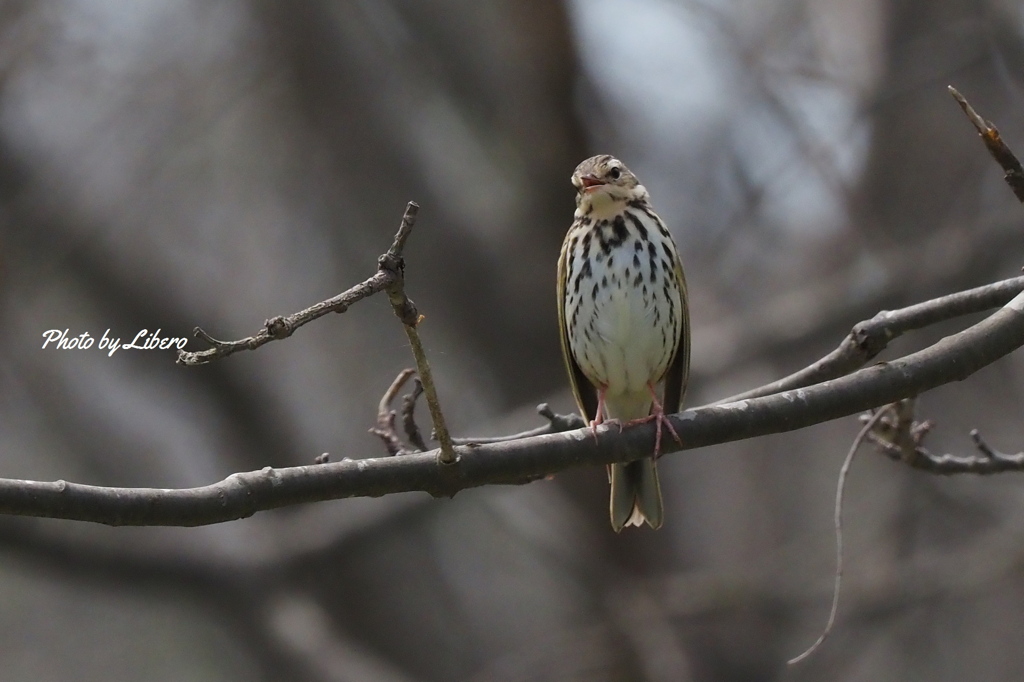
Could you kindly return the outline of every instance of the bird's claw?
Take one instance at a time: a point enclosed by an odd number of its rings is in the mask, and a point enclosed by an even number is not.
[[[597,427],[603,424],[617,426],[620,434],[625,426],[619,418],[610,418],[610,419],[594,420],[590,421],[590,425],[594,439],[597,440]]]
[[[626,425],[629,426],[647,423],[653,420],[656,420],[656,439],[653,457],[656,459],[661,456],[661,450],[662,430],[664,425],[667,428],[677,442],[682,446],[682,440],[674,428],[670,420],[665,415],[662,409],[658,409],[650,415],[629,421]],[[660,405],[656,407],[660,408]],[[622,427],[620,426],[620,432]]]

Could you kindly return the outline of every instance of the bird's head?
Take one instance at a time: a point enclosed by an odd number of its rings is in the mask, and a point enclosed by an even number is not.
[[[648,201],[648,192],[639,182],[635,175],[619,160],[609,155],[599,155],[587,159],[578,165],[571,178],[573,184],[577,190],[577,206],[585,214],[595,211],[618,210],[619,205],[634,200]]]

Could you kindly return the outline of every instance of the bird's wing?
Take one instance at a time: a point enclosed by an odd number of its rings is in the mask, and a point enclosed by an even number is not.
[[[678,255],[674,253],[674,273],[679,287],[681,302],[681,309],[679,335],[674,356],[664,378],[665,383],[664,387],[663,406],[666,413],[674,413],[679,411],[687,386],[689,376],[690,354],[690,327],[688,299],[685,277]]]
[[[569,344],[568,331],[568,322],[565,318],[565,298],[567,285],[568,269],[566,261],[568,252],[568,234],[563,244],[558,264],[557,298],[558,306],[558,316],[561,345],[564,361],[567,368],[574,397],[583,416],[588,422],[592,421],[596,418],[597,406],[598,402],[596,389],[586,377],[573,355]]]

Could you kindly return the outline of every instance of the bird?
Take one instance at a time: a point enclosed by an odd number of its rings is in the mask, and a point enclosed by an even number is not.
[[[660,455],[663,426],[679,441],[678,435],[664,414],[677,412],[688,382],[690,358],[690,331],[687,289],[678,249],[664,222],[652,208],[648,191],[622,162],[610,155],[597,155],[581,162],[570,178],[577,192],[574,219],[561,246],[557,278],[558,313],[562,352],[577,405],[597,437],[596,427],[602,423],[618,423],[619,427],[654,420],[657,426],[653,456],[609,466],[611,525],[617,534],[625,527],[646,524],[657,530],[663,523],[664,511],[655,459]],[[660,401],[655,387],[663,381],[664,390]]]

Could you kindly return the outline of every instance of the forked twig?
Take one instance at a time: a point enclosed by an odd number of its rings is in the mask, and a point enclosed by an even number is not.
[[[399,273],[384,287],[396,315],[402,322],[411,348],[432,420],[435,434],[440,446],[437,462],[447,465],[457,461],[452,440],[443,415],[427,357],[417,331],[417,326],[423,319],[412,301],[406,294],[404,288],[404,262],[400,256],[405,238],[412,227],[418,211],[418,205],[410,201],[403,218],[402,225],[391,249],[379,258],[379,267]]]
[[[942,475],[972,474],[989,475],[1012,471],[1024,471],[1024,452],[1011,454],[999,452],[989,446],[977,429],[971,430],[970,435],[979,453],[970,455],[934,454],[924,446],[924,440],[933,426],[931,420],[917,421],[914,417],[914,399],[907,399],[896,404],[896,408],[877,425],[867,436],[880,452],[890,458],[927,472]]]
[[[427,358],[416,329],[422,317],[404,291],[404,246],[413,228],[419,207],[415,202],[408,202],[401,224],[388,251],[378,258],[378,270],[373,276],[343,293],[288,316],[277,316],[266,321],[263,328],[256,335],[233,341],[219,341],[197,326],[194,335],[210,344],[211,348],[197,352],[179,351],[177,363],[193,366],[205,364],[243,350],[254,350],[271,341],[287,338],[298,328],[331,312],[345,313],[352,304],[381,291],[385,291],[397,317],[401,320],[409,341],[431,415],[435,433],[440,444],[439,463],[452,465],[456,460],[453,444],[445,422]],[[378,412],[378,423],[374,433],[388,432],[388,424],[381,422]],[[395,443],[382,435],[391,454],[398,454]]]
[[[300,327],[332,312],[343,313],[360,300],[385,290],[397,278],[402,276],[400,265],[404,246],[411,230],[418,206],[413,202],[409,202],[401,225],[388,252],[378,260],[378,270],[374,275],[357,285],[333,297],[317,303],[301,311],[285,316],[276,316],[266,320],[262,329],[254,335],[233,341],[220,341],[198,326],[194,330],[193,335],[207,343],[212,347],[201,351],[179,351],[177,363],[189,366],[206,364],[244,350],[254,350],[272,341],[288,338]]]
[[[410,443],[417,447],[421,451],[426,451],[428,448],[416,423],[414,414],[416,402],[420,395],[424,392],[423,385],[419,378],[414,378],[412,392],[404,396],[402,406],[402,418],[403,426],[406,436]]]
[[[379,402],[377,417],[377,425],[368,431],[379,437],[390,455],[395,456],[409,454],[397,434],[395,428],[396,412],[391,409],[391,405],[401,388],[416,371],[412,369],[406,369],[399,373]]]

